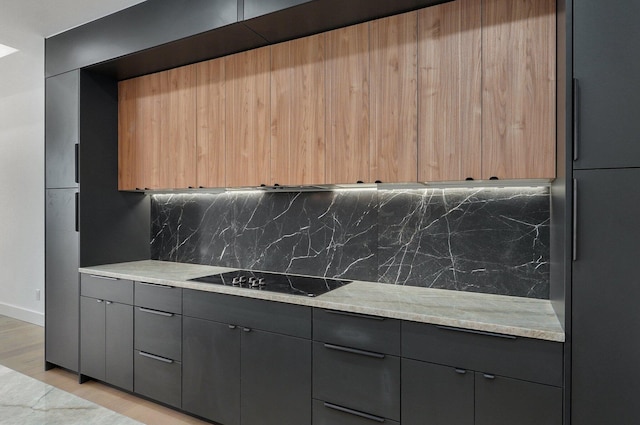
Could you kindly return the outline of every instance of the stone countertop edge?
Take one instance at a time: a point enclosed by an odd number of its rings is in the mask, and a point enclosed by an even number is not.
[[[545,300],[460,291],[404,286],[372,282],[356,281],[317,297],[306,297],[189,281],[189,279],[236,270],[231,268],[151,260],[138,261],[79,268],[79,272],[107,277],[118,278],[253,298],[385,317],[451,327],[559,342],[565,342],[565,334],[549,300]]]

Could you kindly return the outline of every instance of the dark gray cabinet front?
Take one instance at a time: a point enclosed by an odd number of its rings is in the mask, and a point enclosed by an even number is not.
[[[475,373],[475,425],[562,425],[562,388],[480,373]],[[584,422],[574,422],[579,425]],[[606,423],[617,423],[615,422],[602,422]]]
[[[224,425],[240,425],[240,344],[241,334],[237,326],[189,317],[183,317],[183,399],[182,406],[183,410]]]
[[[45,180],[46,188],[69,188],[78,187],[77,162],[77,145],[79,141],[79,130],[80,78],[79,71],[72,71],[46,80],[45,85],[45,108],[46,112],[45,131]]]
[[[640,250],[640,192],[638,188],[640,169],[575,171],[577,198],[577,232],[576,259],[573,263],[573,289],[572,409],[573,423],[583,425],[610,423],[621,424],[637,423],[640,413],[640,407],[634,395],[640,393],[640,369],[635,366],[640,355],[640,340],[636,337],[640,324],[640,315],[637,311],[637,301],[640,297],[640,282],[638,278],[638,254]]]
[[[640,101],[640,86],[637,81],[640,70],[640,57],[635,50],[640,41],[640,27],[636,19],[640,14],[640,1],[627,1],[574,0],[573,5],[573,70],[579,84],[576,117],[578,125],[577,140],[577,160],[574,168],[586,169],[597,168],[640,167],[640,121],[638,117],[638,105]]]
[[[85,297],[80,297],[80,316],[81,320],[80,327],[80,347],[81,351],[80,368],[80,373],[93,378],[104,381],[106,376],[105,369],[106,341],[106,313],[104,300]]]
[[[46,197],[45,215],[46,219],[45,234],[45,278],[46,282],[45,301],[46,308],[45,325],[45,360],[50,364],[60,366],[73,371],[78,371],[78,365],[79,277],[78,271],[79,263],[79,234],[76,230],[77,189],[48,189],[44,192]]]
[[[474,425],[474,372],[461,369],[408,359],[402,359],[402,392],[401,396],[402,404],[402,424],[407,425]]]

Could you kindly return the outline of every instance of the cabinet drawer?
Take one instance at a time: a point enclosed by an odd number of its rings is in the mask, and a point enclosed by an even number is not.
[[[314,342],[313,361],[313,398],[373,415],[396,420],[400,420],[400,357],[393,356],[353,349],[320,342]]]
[[[147,352],[135,351],[134,392],[166,404],[179,408],[181,407],[181,363],[146,353]]]
[[[184,290],[183,297],[184,314],[188,316],[277,333],[309,339],[311,338],[311,308],[302,306],[270,301],[194,290]]]
[[[393,425],[400,425],[399,422],[392,421],[390,420],[354,410],[330,403],[318,400],[313,400],[313,425],[372,425],[377,423],[381,423]]]
[[[402,322],[402,356],[408,358],[498,375],[506,376],[556,386],[562,386],[563,344],[555,342],[487,333],[412,322]]]
[[[141,351],[168,358],[175,360],[181,360],[182,318],[183,316],[170,313],[147,309],[142,307],[135,307],[135,348]]]
[[[88,297],[133,305],[133,282],[128,280],[84,274],[81,274],[81,295]]]
[[[156,310],[180,314],[182,313],[182,288],[138,282],[135,282],[135,305],[138,306]]]
[[[313,340],[376,352],[400,356],[400,340],[401,328],[399,320],[385,318],[317,308],[313,310]]]

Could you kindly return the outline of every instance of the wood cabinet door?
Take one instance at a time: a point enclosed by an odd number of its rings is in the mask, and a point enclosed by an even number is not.
[[[226,133],[226,183],[229,187],[266,185],[270,180],[270,110],[269,91],[270,75],[270,47],[265,47],[225,57],[226,95],[226,119],[225,123]]]
[[[463,180],[467,178],[479,179],[481,175],[482,141],[482,110],[481,87],[482,78],[481,19],[481,2],[474,0],[459,0],[418,11],[418,108],[419,112],[418,127],[418,181],[432,181]]]
[[[197,123],[197,166],[197,187],[226,187],[226,135],[225,122],[226,114],[225,101],[226,97],[225,84],[225,68],[223,59],[214,59],[196,65],[197,83],[196,95]]]
[[[327,51],[326,69],[327,81],[326,87],[327,111],[327,154],[326,171],[327,183],[355,183],[359,181],[370,182],[369,94],[369,23],[364,23],[326,33]]]
[[[370,86],[371,108],[370,112],[371,158],[371,180],[386,182],[416,182],[417,176],[417,12],[408,13],[374,21],[370,25]]]
[[[196,185],[195,160],[196,145],[195,132],[196,113],[195,78],[195,66],[187,66],[119,82],[119,190],[188,188]]]
[[[555,0],[485,0],[482,4],[482,29],[483,123],[482,176],[485,180],[491,177],[506,178],[555,178],[555,129],[556,107],[555,95],[556,9]]]
[[[321,34],[275,45],[272,49],[271,82],[271,162],[272,166],[270,183],[284,185],[297,185],[320,184],[325,183],[325,36]]]

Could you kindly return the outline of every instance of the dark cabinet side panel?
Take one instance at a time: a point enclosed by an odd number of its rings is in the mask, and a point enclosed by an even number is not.
[[[47,79],[45,83],[45,109],[46,113],[45,128],[45,182],[47,188],[69,188],[78,187],[76,163],[77,157],[76,146],[79,142],[79,71],[72,71],[61,75]]]
[[[286,424],[311,424],[311,341],[302,339],[255,330],[248,332],[243,330],[242,338],[241,407],[243,424],[279,425]]]
[[[636,367],[640,354],[640,339],[636,338],[640,325],[640,317],[636,304],[640,297],[640,282],[638,278],[638,262],[640,250],[640,192],[638,188],[640,169],[582,171],[573,172],[577,182],[577,259],[573,264],[573,285],[572,415],[573,423],[583,425],[636,423],[640,415],[640,406],[635,395],[640,394],[640,368]]]
[[[577,119],[579,124],[578,133],[578,158],[575,168],[640,167],[640,121],[638,117],[638,103],[640,99],[640,86],[637,81],[640,73],[640,58],[636,48],[640,43],[640,27],[636,19],[640,14],[640,1],[621,1],[605,2],[598,0],[574,0],[574,76],[579,82]]]
[[[476,373],[475,384],[475,425],[562,425],[562,392],[561,388],[501,377],[486,377],[481,373]],[[604,423],[618,423],[605,421]],[[582,425],[582,422],[573,422]]]
[[[434,425],[474,425],[474,372],[460,369],[407,359],[402,359],[402,376],[401,380],[402,390],[401,396],[402,404],[401,416],[403,425],[421,425],[425,424]]]
[[[240,328],[206,320],[183,317],[183,391],[182,406],[183,410],[213,421],[228,425],[240,425]]]
[[[75,228],[77,189],[47,189],[45,212],[46,217],[45,238],[45,279],[46,283],[45,298],[45,361],[78,372],[79,306],[79,236]]]

